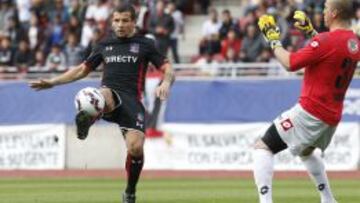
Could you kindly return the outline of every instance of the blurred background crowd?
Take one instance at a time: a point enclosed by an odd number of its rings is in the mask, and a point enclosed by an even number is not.
[[[290,51],[295,51],[307,43],[302,33],[294,29],[292,17],[295,10],[304,10],[311,18],[315,29],[319,32],[326,31],[323,20],[323,8],[325,0],[238,0],[240,13],[232,13],[230,9],[214,7],[211,0],[160,0],[0,0],[0,73],[19,73],[19,78],[30,72],[62,72],[80,63],[91,53],[92,47],[110,33],[109,18],[113,8],[123,3],[132,3],[135,7],[138,15],[137,24],[138,32],[153,38],[162,54],[170,55],[174,63],[216,63],[261,62],[271,62],[273,58],[271,51],[257,29],[257,20],[260,15],[267,13],[274,15],[281,29],[283,45]],[[192,15],[208,15],[199,27],[200,41],[191,43],[194,47],[198,47],[198,54],[195,54],[188,59],[182,57],[178,47],[188,34],[185,28]],[[360,12],[359,3],[355,2],[354,9],[353,30],[360,34]]]

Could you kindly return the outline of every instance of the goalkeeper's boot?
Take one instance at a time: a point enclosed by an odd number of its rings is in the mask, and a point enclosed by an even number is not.
[[[81,140],[87,139],[86,138],[88,134],[89,130],[89,129],[93,123],[94,123],[96,119],[94,119],[94,118],[83,111],[79,111],[76,116],[75,119],[76,126],[77,130],[77,138]]]
[[[135,194],[129,194],[125,192],[124,191],[122,198],[122,203],[135,203],[136,198]]]

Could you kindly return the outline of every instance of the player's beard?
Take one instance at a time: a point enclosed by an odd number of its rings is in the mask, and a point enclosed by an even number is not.
[[[133,30],[135,29],[124,30],[126,29],[120,30],[120,28],[114,28],[113,30],[117,37],[131,37],[135,31]]]
[[[126,32],[122,30],[121,32],[119,28],[114,28],[113,30],[117,37],[126,37]]]

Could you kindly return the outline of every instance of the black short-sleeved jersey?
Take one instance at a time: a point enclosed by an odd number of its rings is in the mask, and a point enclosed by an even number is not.
[[[149,61],[159,69],[168,60],[162,55],[161,55],[155,47],[154,40],[145,37],[141,35],[134,35],[133,37],[127,38],[120,38],[112,36],[99,43],[93,50],[90,56],[85,60],[85,64],[93,70],[102,63],[104,63],[104,68],[103,72],[102,85],[106,86],[117,91],[129,94],[135,96],[140,100],[144,87],[144,81]]]

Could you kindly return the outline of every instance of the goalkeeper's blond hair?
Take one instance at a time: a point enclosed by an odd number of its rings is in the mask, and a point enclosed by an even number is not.
[[[353,0],[329,0],[330,5],[331,3],[332,8],[338,11],[337,13],[339,18],[339,20],[343,21],[347,21],[351,20],[354,15],[354,12],[353,5],[354,7]]]

